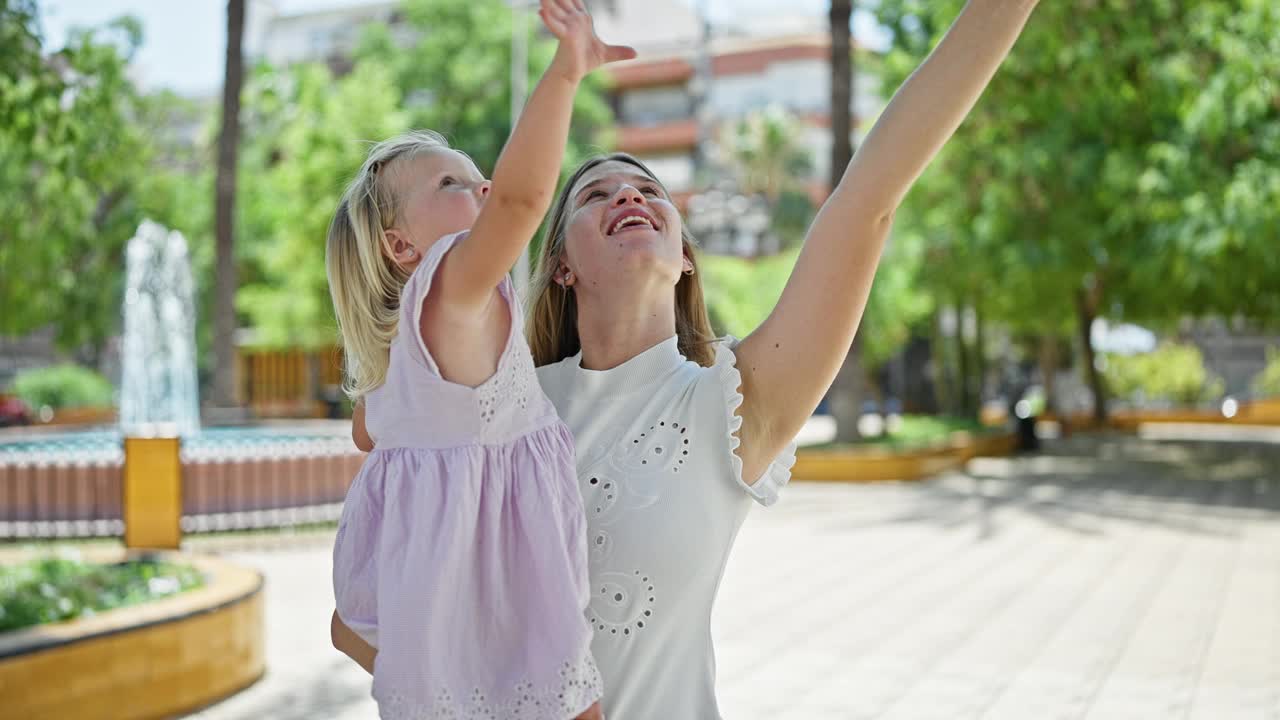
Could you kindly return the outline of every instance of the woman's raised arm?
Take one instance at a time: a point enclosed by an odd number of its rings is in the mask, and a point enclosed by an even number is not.
[[[743,377],[740,438],[745,480],[752,483],[801,428],[835,378],[851,344],[866,305],[875,272],[895,211],[908,190],[968,114],[1020,33],[1038,0],[970,0],[934,51],[900,87],[849,164],[842,179],[816,217],[780,300],[764,323],[737,347],[738,366]]]

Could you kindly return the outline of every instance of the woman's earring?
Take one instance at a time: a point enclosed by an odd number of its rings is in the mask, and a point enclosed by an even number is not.
[[[691,276],[695,274],[696,272],[695,268],[691,267],[683,271],[683,274]]]
[[[564,277],[563,286],[567,288],[575,282],[575,276],[571,270],[565,273]]]

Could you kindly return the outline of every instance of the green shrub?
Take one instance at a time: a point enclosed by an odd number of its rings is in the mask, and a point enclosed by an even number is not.
[[[958,417],[925,415],[903,415],[897,428],[886,427],[884,433],[876,437],[865,437],[855,443],[825,443],[813,446],[813,449],[828,449],[873,446],[897,450],[925,447],[947,443],[955,432],[966,432],[978,434],[990,431],[975,419]]]
[[[203,585],[203,577],[196,569],[188,566],[149,560],[138,560],[106,565],[98,565],[65,558],[46,558],[12,566],[0,566],[0,633],[44,623],[58,622],[164,597]]]
[[[64,364],[25,371],[18,374],[13,381],[13,392],[31,407],[36,409],[46,406],[55,409],[78,407],[110,407],[114,401],[114,390],[110,382],[94,371],[73,364]]]
[[[1129,356],[1109,354],[1105,356],[1106,360],[1104,373],[1109,389],[1116,397],[1133,401],[1163,401],[1184,405],[1194,405],[1219,398],[1225,389],[1223,381],[1209,372],[1205,366],[1201,352],[1196,346],[1165,343],[1152,352]]]
[[[1256,395],[1261,397],[1280,396],[1280,349],[1268,348],[1267,353],[1267,366],[1253,379],[1253,389]]]

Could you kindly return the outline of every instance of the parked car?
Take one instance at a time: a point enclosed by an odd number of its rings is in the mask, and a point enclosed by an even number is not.
[[[27,404],[17,397],[0,395],[0,427],[5,427],[27,425],[31,423],[31,414]]]

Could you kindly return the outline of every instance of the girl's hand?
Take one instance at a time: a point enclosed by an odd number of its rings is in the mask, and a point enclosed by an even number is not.
[[[606,63],[636,58],[636,51],[631,47],[605,44],[595,33],[591,17],[582,0],[541,0],[539,15],[547,28],[558,39],[559,44],[552,68],[558,66],[570,79],[576,82],[593,70]]]

